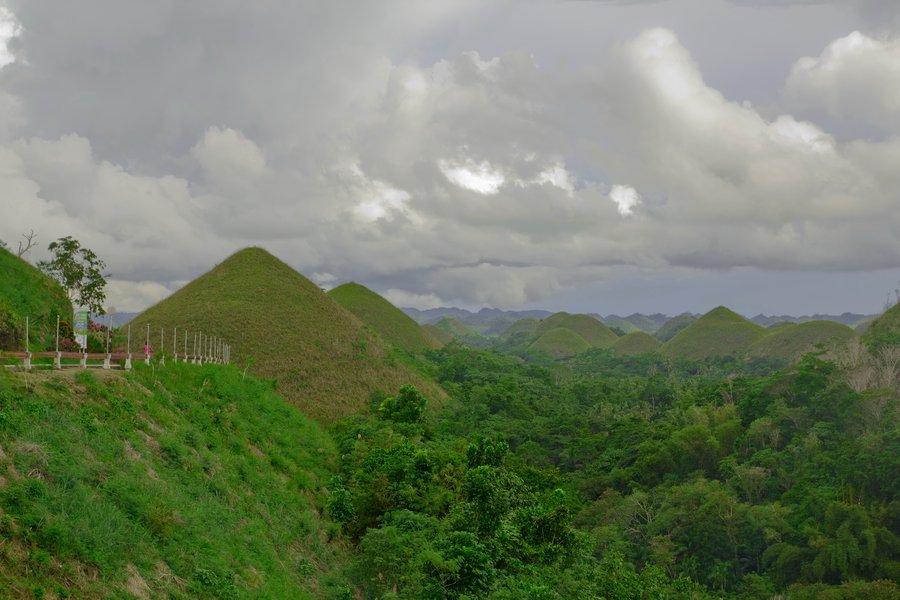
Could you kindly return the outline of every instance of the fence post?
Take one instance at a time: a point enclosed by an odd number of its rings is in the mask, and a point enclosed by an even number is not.
[[[125,370],[132,370],[132,365],[131,363],[132,359],[130,343],[131,341],[131,326],[129,323],[128,327],[127,356],[125,362]]]
[[[61,367],[61,354],[59,348],[59,339],[60,319],[60,315],[57,315],[56,326],[56,332],[55,347],[56,355],[54,359],[54,368],[59,370]]]
[[[144,361],[148,366],[150,363],[150,346],[149,342],[150,328],[150,323],[147,324],[146,343],[144,349],[144,353],[145,357]]]
[[[160,365],[163,366],[165,365],[164,350],[164,326],[161,330],[160,353]]]
[[[31,362],[32,357],[30,351],[29,339],[30,333],[30,323],[29,318],[30,317],[26,316],[25,342],[26,350],[26,357],[24,360],[24,368],[29,371],[32,367]]]
[[[177,358],[177,327],[174,327],[173,334],[173,361],[177,364],[178,359]]]

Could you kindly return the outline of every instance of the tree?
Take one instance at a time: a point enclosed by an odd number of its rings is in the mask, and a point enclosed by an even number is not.
[[[39,261],[37,265],[42,271],[56,280],[63,286],[70,300],[75,304],[87,307],[93,313],[104,314],[105,291],[106,281],[102,271],[106,265],[92,250],[82,247],[80,243],[69,235],[51,243],[48,248],[53,254],[53,259],[49,261]]]

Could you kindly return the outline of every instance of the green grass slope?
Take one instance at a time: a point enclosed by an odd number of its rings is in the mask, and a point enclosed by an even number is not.
[[[159,350],[159,328],[166,328],[166,352],[171,352],[173,326],[190,335],[198,331],[226,339],[232,345],[232,362],[261,376],[276,379],[279,393],[320,422],[329,422],[354,412],[365,405],[371,392],[378,390],[393,394],[404,383],[414,384],[433,400],[444,398],[439,388],[391,357],[385,343],[377,336],[365,330],[362,322],[331,299],[317,286],[260,247],[240,251],[131,321],[132,331],[143,341],[146,324],[150,325],[152,345]]]
[[[663,342],[667,342],[697,319],[689,313],[683,313],[672,318],[665,322],[654,334],[656,338]]]
[[[900,302],[886,311],[865,328],[862,339],[869,345],[874,348],[886,346],[900,346]]]
[[[331,440],[321,427],[274,393],[271,384],[245,375],[235,366],[169,364],[164,367],[137,365],[134,373],[74,371],[23,374],[0,372],[0,598],[318,598],[333,594],[332,576],[346,560],[346,551],[328,540],[335,535],[335,527],[320,518],[337,453]]]
[[[0,247],[0,349],[14,350],[19,349],[24,350],[25,316],[30,318],[29,330],[32,350],[45,350],[54,348],[56,319],[58,314],[64,321],[71,322],[73,312],[72,307],[62,287],[56,282],[25,261]]]
[[[788,363],[794,362],[808,352],[816,350],[818,344],[843,343],[855,335],[852,329],[845,325],[831,321],[815,320],[798,324],[793,324],[771,328],[766,336],[760,339],[751,346],[748,352],[748,356],[768,358]]]
[[[540,337],[553,330],[560,328],[567,329],[577,334],[592,347],[608,348],[618,339],[617,335],[595,317],[583,314],[572,314],[564,312],[558,312],[541,321],[536,330],[536,335]]]
[[[365,324],[371,326],[384,339],[396,347],[411,353],[415,353],[441,346],[438,342],[433,338],[415,321],[381,296],[356,282],[348,282],[331,290],[326,294],[340,305],[352,313]]]
[[[425,324],[421,326],[425,332],[433,339],[437,341],[441,346],[454,340],[454,336],[450,333],[440,328],[433,324]]]
[[[615,353],[627,355],[638,354],[655,350],[661,343],[660,341],[648,333],[641,331],[637,331],[628,334],[617,339],[610,349]]]
[[[730,310],[721,306],[712,310],[689,325],[660,347],[661,352],[671,357],[699,360],[714,356],[743,356],[753,344],[766,335],[766,329],[751,322]]]
[[[529,346],[529,350],[543,352],[555,359],[567,358],[573,356],[591,348],[591,345],[581,336],[570,329],[561,327],[549,330],[542,335],[534,342]]]

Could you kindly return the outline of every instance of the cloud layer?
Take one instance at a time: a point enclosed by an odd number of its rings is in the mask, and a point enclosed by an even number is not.
[[[389,298],[422,306],[444,303],[513,307],[599,280],[623,267],[649,273],[675,268],[722,269],[747,266],[780,270],[859,270],[900,266],[900,174],[900,41],[856,32],[834,41],[813,58],[797,58],[784,84],[783,105],[761,109],[728,98],[706,82],[697,62],[674,31],[656,27],[614,46],[585,70],[550,70],[526,50],[484,56],[471,50],[422,64],[402,58],[414,47],[487,10],[483,3],[463,2],[438,10],[429,3],[363,3],[350,15],[337,6],[285,2],[279,19],[251,3],[214,3],[201,13],[177,2],[66,5],[32,0],[10,3],[7,18],[0,11],[0,35],[9,30],[11,54],[0,73],[0,238],[12,243],[33,228],[44,243],[71,233],[107,261],[114,278],[110,300],[120,310],[140,309],[244,245],[261,244],[325,286],[349,279],[379,282]],[[866,135],[831,135],[820,119],[863,127]]]

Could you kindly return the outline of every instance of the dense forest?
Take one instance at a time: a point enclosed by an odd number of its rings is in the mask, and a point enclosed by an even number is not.
[[[775,371],[762,362],[740,362],[730,359],[673,362],[651,353],[626,357],[595,349],[563,362],[531,360],[453,344],[428,352],[420,365],[448,390],[453,400],[431,415],[420,392],[408,385],[394,395],[373,394],[368,411],[341,421],[331,429],[340,453],[341,475],[330,482],[327,509],[355,546],[349,576],[368,598],[770,598],[780,593],[792,598],[900,598],[900,435],[895,384],[898,361],[890,347],[869,355],[858,343],[839,353],[806,355],[796,366]],[[867,372],[866,386],[858,385],[861,370]]]

